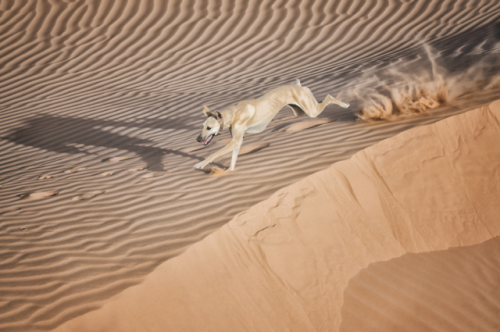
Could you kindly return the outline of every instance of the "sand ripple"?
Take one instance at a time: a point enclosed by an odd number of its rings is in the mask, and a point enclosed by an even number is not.
[[[201,239],[250,206],[269,197],[273,192],[383,139],[414,126],[430,123],[475,106],[475,102],[425,118],[407,119],[394,124],[368,124],[354,121],[352,111],[331,106],[323,115],[339,121],[320,120],[322,125],[306,130],[285,109],[262,135],[247,135],[243,148],[251,152],[239,157],[236,172],[220,177],[193,170],[193,165],[219,148],[214,145],[196,151],[192,149],[202,121],[201,104],[206,104],[215,109],[249,97],[257,97],[270,88],[291,83],[298,77],[319,99],[346,88],[366,63],[383,68],[390,59],[414,55],[422,40],[443,43],[443,48],[460,54],[494,52],[494,44],[483,42],[489,28],[500,16],[500,2],[480,0],[461,2],[447,0],[397,1],[249,1],[246,5],[234,0],[208,1],[30,1],[2,1],[0,5],[0,203],[0,331],[25,331],[52,328],[69,319],[99,307],[106,299],[137,283],[162,262],[183,252],[187,246]],[[227,168],[228,159],[212,166]],[[497,95],[482,93],[481,98],[492,99]],[[230,134],[226,131],[218,140],[227,140]],[[463,46],[465,32],[471,43]],[[293,135],[278,129],[293,128]],[[29,197],[42,199],[19,199],[18,195]],[[73,201],[74,197],[91,198]]]

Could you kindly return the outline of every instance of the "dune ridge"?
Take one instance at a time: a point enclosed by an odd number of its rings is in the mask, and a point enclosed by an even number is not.
[[[150,1],[25,1],[5,0],[0,3],[0,272],[0,332],[49,330],[72,318],[95,309],[126,288],[141,282],[156,266],[180,253],[253,205],[270,197],[272,193],[382,140],[412,127],[433,123],[498,98],[498,91],[481,91],[458,107],[444,107],[428,116],[391,123],[369,124],[355,121],[356,100],[348,110],[330,106],[317,121],[318,126],[305,130],[304,119],[290,119],[290,110],[283,110],[262,135],[247,135],[244,144],[251,152],[238,158],[237,172],[221,177],[192,170],[193,165],[217,149],[216,145],[192,151],[202,121],[201,104],[208,104],[213,110],[246,98],[257,97],[269,89],[299,79],[312,90],[318,100],[350,88],[366,66],[385,68],[391,60],[416,56],[423,41],[433,44],[444,58],[453,51],[463,55],[498,52],[495,36],[487,32],[500,16],[500,4],[495,1],[296,1]],[[223,168],[229,166],[226,158],[212,166]],[[19,199],[25,193],[39,199]],[[226,131],[219,140],[230,139]],[[469,37],[464,46],[463,33]]]
[[[64,324],[55,331],[222,331],[290,331],[339,331],[342,320],[343,295],[351,279],[373,263],[385,261],[410,253],[426,253],[478,244],[500,236],[500,226],[497,221],[500,210],[500,152],[496,147],[500,139],[500,100],[490,105],[428,125],[406,131],[357,153],[350,160],[342,161],[276,192],[268,199],[239,214],[225,226],[189,248],[185,253],[162,264],[139,285],[126,290],[98,310]],[[497,310],[479,310],[451,302],[452,296],[439,298],[459,313],[460,320],[475,322],[486,314],[487,321],[475,325],[482,331],[492,331],[500,325]],[[498,260],[489,259],[489,275],[474,275],[494,289],[500,285]],[[411,331],[440,330],[439,318],[446,323],[447,317],[432,309],[434,324],[421,326],[403,326]],[[480,302],[484,307],[500,308],[500,299],[490,295],[487,302]],[[447,284],[459,286],[463,279],[450,277]],[[456,255],[447,265],[460,263],[461,255]],[[450,324],[458,330],[467,331],[471,324],[463,326]],[[404,277],[411,281],[419,276],[408,273]],[[417,299],[408,294],[405,304]],[[378,331],[376,321],[370,321],[371,327]],[[418,311],[405,314],[418,316]]]

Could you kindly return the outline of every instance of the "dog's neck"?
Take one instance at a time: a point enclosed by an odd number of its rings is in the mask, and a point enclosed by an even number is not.
[[[222,124],[223,128],[231,127],[232,124],[234,120],[235,112],[230,109],[228,109],[218,112],[221,114],[222,120]]]

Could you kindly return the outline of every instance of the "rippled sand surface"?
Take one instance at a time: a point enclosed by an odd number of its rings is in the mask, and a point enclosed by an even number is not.
[[[451,70],[466,71],[469,65],[500,51],[497,23],[500,13],[498,1],[452,1],[448,0],[398,1],[225,1],[24,1],[0,1],[0,332],[50,330],[71,319],[98,308],[125,289],[138,284],[160,264],[178,255],[230,221],[235,215],[270,197],[273,193],[381,141],[413,127],[430,124],[498,99],[498,90],[478,88],[453,104],[441,106],[428,114],[391,121],[366,122],[356,119],[360,102],[354,97],[345,97],[351,108],[328,107],[319,119],[293,118],[289,109],[282,110],[263,134],[246,136],[235,172],[222,176],[216,172],[194,170],[193,165],[224,145],[230,137],[228,131],[202,150],[195,140],[203,121],[202,104],[216,110],[243,99],[258,97],[272,88],[291,83],[298,78],[321,100],[328,94],[346,96],[370,73],[389,70],[391,63],[418,61],[423,57],[422,42],[430,44],[440,62]],[[228,158],[217,161],[213,167],[225,168],[230,163]]]

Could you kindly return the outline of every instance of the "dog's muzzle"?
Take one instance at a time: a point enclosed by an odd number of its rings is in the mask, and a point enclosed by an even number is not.
[[[215,135],[213,134],[212,134],[207,137],[207,138],[203,140],[203,139],[200,134],[197,138],[197,141],[202,143],[205,146],[209,144]]]

